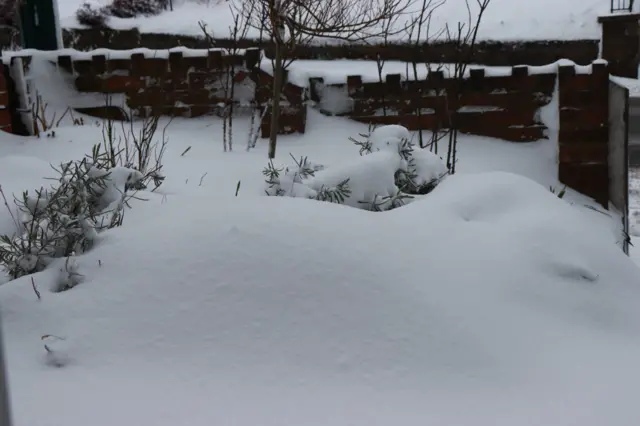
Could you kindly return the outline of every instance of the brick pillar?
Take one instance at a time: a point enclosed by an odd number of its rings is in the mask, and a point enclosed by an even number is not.
[[[638,78],[638,66],[640,62],[640,14],[635,14],[625,14],[599,17],[597,21],[601,24],[602,34],[602,58],[608,61],[611,75],[632,78]]]
[[[609,76],[606,64],[593,64],[593,72],[589,74],[577,74],[574,66],[559,66],[559,132],[558,136],[559,152],[559,180],[567,186],[592,198],[607,208],[609,201],[608,142],[608,104]]]
[[[12,133],[12,121],[11,112],[9,108],[9,95],[7,82],[5,76],[5,71],[4,66],[0,60],[0,130],[7,132]]]

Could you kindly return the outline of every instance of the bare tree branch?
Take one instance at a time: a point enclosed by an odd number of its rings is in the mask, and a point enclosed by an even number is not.
[[[472,63],[478,33],[483,16],[491,1],[491,0],[465,0],[467,15],[467,23],[459,23],[455,35],[448,26],[446,33],[449,40],[454,41],[458,55],[455,62],[453,79],[455,79],[454,93],[448,94],[447,98],[454,98],[458,106],[461,96],[462,82],[465,77],[468,66]],[[458,111],[454,111],[450,116],[451,128],[449,135],[449,142],[447,156],[447,166],[451,174],[454,174],[457,162],[457,139],[458,135],[457,122]],[[477,5],[477,11],[474,20],[471,5],[472,1]]]
[[[387,37],[404,32],[406,27],[391,28],[391,25],[379,25],[385,21],[396,22],[398,16],[406,13],[415,0],[233,0],[232,6],[253,28],[265,33],[273,45],[274,53],[272,62],[273,68],[273,95],[271,99],[271,123],[269,149],[269,158],[274,158],[278,133],[281,95],[284,84],[284,73],[295,58],[294,52],[297,47],[309,44],[314,39],[329,39],[345,41],[365,41],[378,37]]]

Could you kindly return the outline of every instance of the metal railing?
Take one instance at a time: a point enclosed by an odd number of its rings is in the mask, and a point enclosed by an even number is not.
[[[611,13],[618,12],[627,12],[629,13],[633,11],[634,0],[610,0],[611,2]]]

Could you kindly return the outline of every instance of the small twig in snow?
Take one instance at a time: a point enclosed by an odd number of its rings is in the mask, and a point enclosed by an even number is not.
[[[55,122],[55,127],[59,127],[62,121],[67,114],[71,111],[71,107],[67,107],[67,108],[63,113],[59,119]]]
[[[46,335],[41,336],[41,340],[44,340],[49,338],[57,340],[67,340],[64,338],[59,336],[48,334],[44,334]]]
[[[611,215],[596,208],[592,206],[588,205],[585,204],[584,207],[609,217],[613,217]]]
[[[39,301],[40,299],[41,301],[41,295],[36,286],[35,281],[33,277],[31,277],[31,279],[32,287]]]
[[[0,186],[0,193],[3,199],[5,206],[9,212],[12,219],[17,230],[18,232],[21,229],[9,205],[4,192],[1,185]]]

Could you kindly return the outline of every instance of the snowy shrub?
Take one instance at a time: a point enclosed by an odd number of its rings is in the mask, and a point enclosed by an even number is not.
[[[561,199],[564,198],[564,197],[566,193],[566,184],[562,189],[558,191],[557,189],[552,186],[549,189],[551,193],[556,195],[557,197]]]
[[[107,170],[119,167],[136,170],[142,174],[142,179],[136,182],[137,187],[130,189],[146,189],[149,183],[153,183],[155,191],[163,182],[165,177],[162,173],[162,160],[167,148],[168,142],[166,135],[166,130],[169,125],[170,121],[164,127],[159,138],[156,138],[160,117],[157,115],[143,118],[138,131],[134,127],[134,121],[130,122],[128,129],[122,121],[121,128],[117,129],[113,120],[107,120],[103,123],[102,130],[103,141],[92,148],[91,162],[100,169]]]
[[[31,118],[34,124],[35,135],[40,139],[42,132],[48,137],[55,137],[55,128],[58,128],[68,113],[75,125],[75,121],[70,107],[67,107],[59,117],[56,110],[47,112],[49,104],[45,102],[40,94],[36,92],[35,101],[31,105]]]
[[[359,135],[365,139],[361,141],[350,138],[354,143],[359,146],[361,155],[367,155],[378,152],[388,152],[397,153],[403,162],[394,175],[396,185],[401,192],[413,195],[423,195],[432,191],[435,187],[448,173],[447,169],[441,158],[429,151],[418,148],[412,141],[411,134],[405,127],[398,125],[388,125],[384,126],[369,128],[369,133]]]
[[[328,169],[310,162],[305,158],[295,162],[295,166],[277,168],[271,163],[262,171],[266,178],[266,195],[277,196],[301,197],[343,204],[356,208],[374,211],[385,211],[400,207],[411,201],[415,196],[428,194],[448,173],[441,159],[431,152],[415,148],[407,129],[401,126],[382,126],[369,133],[364,141],[359,142],[361,157],[345,165]]]
[[[324,166],[310,162],[305,156],[298,161],[293,157],[295,163],[295,167],[290,167],[276,168],[271,160],[263,172],[267,186],[265,190],[267,195],[274,196],[307,197],[307,198],[337,203],[342,203],[351,193],[348,182],[348,178],[331,186],[323,186],[316,190],[309,187],[307,183],[308,179],[315,176],[316,172],[324,170]]]
[[[361,149],[359,152],[361,156],[372,153],[373,151],[372,143],[370,139],[373,132],[377,127],[375,124],[369,124],[367,133],[361,133],[358,135],[362,138],[361,140],[350,137],[348,139]]]
[[[111,5],[104,7],[104,12],[108,15],[120,18],[132,18],[140,16],[150,16],[157,15],[162,12],[162,10],[166,8],[167,0],[114,0]]]
[[[73,253],[68,257],[67,257],[64,263],[59,270],[59,275],[56,288],[53,290],[59,292],[61,291],[65,291],[74,287],[80,283],[84,277],[78,272],[79,267],[75,259],[75,253]]]
[[[49,189],[42,188],[31,193],[27,191],[14,200],[19,212],[19,217],[14,219],[19,232],[14,236],[0,235],[0,263],[11,278],[15,278],[44,270],[55,258],[67,258],[56,290],[63,290],[72,287],[78,283],[80,278],[73,256],[87,251],[93,246],[100,231],[120,225],[122,221],[122,212],[127,199],[127,191],[131,188],[135,188],[143,177],[141,173],[135,170],[118,167],[107,170],[100,169],[86,158],[80,161],[68,162],[53,170],[59,175]]]
[[[80,24],[92,27],[102,27],[106,26],[107,21],[108,17],[105,10],[98,4],[90,2],[85,2],[80,6],[76,12],[76,18]]]

